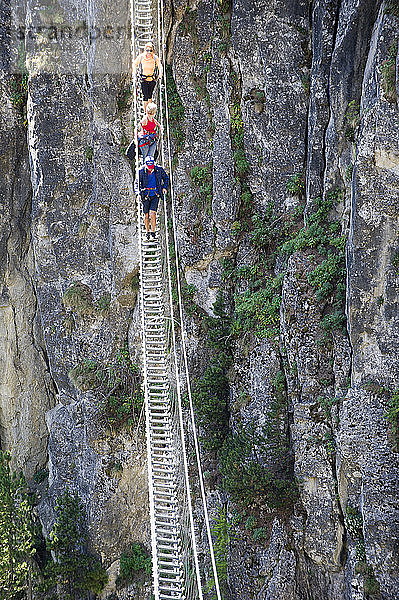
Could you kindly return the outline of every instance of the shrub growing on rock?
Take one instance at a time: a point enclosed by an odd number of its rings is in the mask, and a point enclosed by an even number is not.
[[[279,333],[279,315],[281,300],[281,293],[282,275],[274,278],[268,278],[263,289],[256,291],[248,290],[241,294],[235,296],[235,320],[233,325],[234,331],[238,333],[251,331],[260,338],[273,338]]]
[[[305,190],[305,181],[304,177],[302,173],[298,173],[291,175],[286,184],[286,189],[289,194],[294,195],[303,195]]]
[[[29,579],[32,573],[32,558],[35,553],[33,540],[34,532],[31,508],[26,482],[22,473],[17,474],[11,471],[10,464],[11,456],[0,451],[0,598],[10,600],[18,600],[23,597],[29,586]]]
[[[212,164],[208,165],[196,166],[190,171],[190,176],[194,185],[196,193],[195,197],[199,204],[203,207],[209,209],[211,204],[212,198]]]
[[[64,307],[68,308],[80,315],[88,315],[92,314],[94,309],[93,304],[93,296],[91,288],[86,284],[79,282],[74,282],[65,292],[62,299]]]
[[[390,102],[395,103],[397,98],[396,89],[396,58],[398,50],[398,42],[396,41],[389,49],[388,54],[388,58],[382,63],[380,67],[381,75],[381,83],[384,93],[386,99]]]
[[[346,125],[345,135],[346,139],[352,142],[355,140],[355,134],[360,122],[360,105],[356,100],[352,100],[348,105],[345,115],[345,119]]]
[[[132,363],[127,345],[125,345],[107,362],[101,362],[91,359],[84,359],[68,372],[68,376],[75,387],[81,391],[95,390],[100,397],[101,410],[100,414],[102,420],[113,428],[118,429],[125,425],[132,426],[139,416],[142,408],[144,399],[141,384],[141,378],[137,366]]]
[[[48,548],[55,558],[55,562],[51,561],[46,566],[44,572],[44,579],[40,587],[40,591],[46,594],[55,594],[63,600],[79,600],[85,592],[100,593],[108,581],[108,575],[98,559],[86,553],[87,536],[84,510],[79,498],[76,494],[72,496],[68,490],[57,499],[55,507],[56,520],[50,532],[48,543]]]
[[[81,391],[86,391],[98,387],[100,382],[98,377],[99,373],[99,367],[95,360],[85,359],[69,371],[68,376],[75,387]]]
[[[392,395],[389,401],[388,411],[385,413],[385,417],[390,424],[391,430],[394,440],[394,446],[397,451],[399,448],[399,389],[392,393]]]
[[[12,104],[17,111],[20,123],[26,126],[27,124],[27,117],[26,113],[27,109],[28,85],[29,75],[25,72],[17,73],[12,75],[9,80],[9,98]]]
[[[286,509],[291,507],[298,497],[298,491],[291,472],[285,446],[277,446],[272,450],[275,454],[275,463],[273,468],[264,465],[264,457],[270,454],[271,448],[269,436],[248,428],[241,428],[236,432],[229,435],[224,444],[220,454],[224,488],[228,491],[234,501],[246,508],[254,505],[261,506],[265,504],[272,510]]]
[[[221,294],[213,305],[214,317],[204,317],[204,325],[207,330],[207,345],[212,354],[208,365],[203,374],[195,383],[193,387],[193,401],[197,417],[202,428],[202,444],[205,449],[213,451],[219,450],[228,432],[229,416],[229,410],[228,406],[230,393],[227,371],[231,363],[231,348],[227,341],[230,335],[231,320],[225,312]]]
[[[152,568],[152,564],[151,557],[142,544],[136,542],[132,544],[128,551],[122,553],[120,557],[120,574],[117,580],[117,583],[122,584],[128,584],[133,582],[139,578],[142,578],[151,574]]]
[[[216,450],[220,448],[227,434],[228,428],[228,408],[229,386],[224,367],[213,363],[210,364],[196,384],[194,388],[193,399],[199,421],[204,431],[202,439],[203,446],[209,450]]]

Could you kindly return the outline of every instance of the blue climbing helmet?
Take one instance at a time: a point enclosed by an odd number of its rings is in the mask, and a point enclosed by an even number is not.
[[[146,166],[153,166],[155,163],[155,161],[153,157],[149,155],[145,158],[144,164],[145,163]]]

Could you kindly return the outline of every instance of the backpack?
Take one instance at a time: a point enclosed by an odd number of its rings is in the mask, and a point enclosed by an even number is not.
[[[129,145],[125,152],[125,154],[129,160],[133,161],[135,157],[135,141],[133,140]]]
[[[126,157],[131,161],[135,160],[135,156],[136,150],[135,140],[132,140],[125,152]],[[156,147],[153,159],[156,160],[159,153],[158,151],[158,147]]]

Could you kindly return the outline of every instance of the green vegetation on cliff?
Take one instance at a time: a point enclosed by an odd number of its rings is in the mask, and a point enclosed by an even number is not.
[[[239,333],[252,332],[260,338],[275,338],[279,332],[279,312],[281,300],[281,288],[288,258],[298,252],[303,252],[312,257],[314,266],[307,275],[307,279],[314,291],[317,301],[327,306],[322,323],[323,328],[328,332],[346,327],[344,310],[346,269],[345,264],[345,250],[346,238],[340,232],[340,222],[329,217],[331,212],[342,197],[340,189],[330,190],[325,199],[319,197],[314,200],[313,212],[309,213],[303,226],[298,225],[304,209],[300,206],[279,218],[274,218],[271,205],[262,216],[255,213],[249,220],[246,216],[242,222],[240,234],[245,235],[248,231],[251,240],[258,251],[259,257],[256,263],[236,269],[231,259],[225,260],[225,279],[233,282],[247,282],[248,289],[244,292],[235,295],[234,329]],[[281,267],[284,271],[276,276],[272,270],[277,256],[283,261]]]
[[[122,346],[110,360],[101,362],[91,359],[84,359],[71,369],[68,374],[71,381],[76,388],[82,391],[92,390],[98,395],[100,406],[100,419],[113,429],[119,429],[124,426],[131,427],[139,418],[143,404],[143,393],[141,385],[141,377],[137,366],[132,363],[127,345]]]
[[[220,589],[223,596],[228,593],[227,583],[228,567],[228,554],[231,536],[232,525],[228,518],[227,505],[221,505],[223,506],[218,506],[217,515],[212,528],[212,535],[214,542],[214,549],[216,566]],[[212,577],[207,584],[207,590],[213,591],[215,587],[214,577]]]
[[[395,41],[390,47],[388,51],[388,58],[380,65],[382,87],[386,98],[389,102],[395,103],[397,98],[396,87],[396,59],[398,51],[398,41]]]
[[[32,516],[32,508],[28,493],[26,481],[22,473],[17,474],[11,470],[10,465],[11,458],[9,454],[0,452],[0,600],[18,600],[23,597],[27,589],[32,587],[33,558],[36,551],[34,547],[34,528]]]
[[[68,491],[57,498],[55,506],[55,522],[50,532],[47,542],[47,547],[55,559],[47,562],[43,574],[43,580],[39,587],[40,591],[47,597],[65,600],[80,600],[83,593],[91,592],[98,595],[107,583],[108,577],[99,560],[85,552],[88,539],[84,510],[79,498],[76,494],[72,496]]]
[[[230,424],[230,390],[229,371],[232,365],[233,344],[237,333],[237,323],[235,319],[227,315],[221,294],[214,306],[215,317],[203,317],[202,324],[206,332],[208,350],[210,354],[209,363],[201,377],[194,381],[193,394],[196,416],[201,427],[201,442],[204,450],[217,456],[220,462],[220,470],[223,486],[240,510],[252,514],[258,529],[263,531],[264,520],[258,517],[265,506],[271,511],[285,511],[290,509],[298,497],[298,489],[293,476],[292,465],[286,433],[287,403],[284,374],[280,371],[272,381],[275,400],[266,417],[267,424],[259,430],[240,423],[232,430]],[[273,456],[273,466],[268,465],[267,459]],[[258,542],[263,538],[263,532],[256,535]],[[252,330],[257,332],[253,325]]]
[[[46,551],[39,527],[35,523],[33,508],[33,497],[29,492],[26,480],[22,474],[13,472],[10,467],[11,456],[0,451],[0,600],[21,600],[34,591],[41,600],[80,600],[83,593],[91,592],[99,595],[109,578],[99,560],[86,552],[87,540],[86,520],[83,507],[77,495],[71,495],[68,491],[57,498],[55,506],[55,522],[46,541]]]
[[[194,189],[194,198],[202,209],[206,210],[208,214],[211,213],[212,193],[212,163],[208,165],[195,166],[190,172],[190,176],[192,180]]]
[[[229,395],[229,387],[227,372],[232,360],[231,348],[227,342],[230,331],[230,320],[225,311],[222,298],[220,295],[214,305],[214,311],[215,317],[204,317],[204,323],[207,333],[207,344],[211,355],[209,363],[202,376],[194,382],[193,393],[193,400],[199,422],[204,432],[202,439],[203,447],[208,450],[216,451],[220,449],[228,433],[229,415],[228,405]]]
[[[17,112],[19,121],[25,128],[27,125],[27,107],[28,89],[29,75],[25,70],[24,72],[13,74],[9,80],[9,99]]]
[[[123,552],[120,557],[120,574],[117,580],[117,583],[122,585],[131,583],[138,580],[142,579],[151,574],[152,568],[152,562],[150,556],[141,543],[134,542],[127,551]]]
[[[390,425],[391,430],[393,439],[393,443],[395,450],[399,450],[399,389],[393,392],[389,401],[388,409],[385,416],[388,421]]]
[[[271,426],[266,427],[261,431],[245,426],[239,427],[236,432],[230,434],[222,448],[221,455],[221,467],[224,487],[234,501],[243,508],[260,510],[265,503],[270,510],[287,510],[298,497],[298,491],[292,475],[292,470],[288,457],[288,448],[284,439],[278,440],[274,439],[278,430],[275,424],[277,420],[274,414],[275,420],[270,422]],[[273,468],[266,466],[265,462],[272,454],[274,465]]]
[[[168,99],[169,123],[171,133],[175,141],[175,153],[173,167],[175,164],[177,159],[176,154],[182,150],[184,145],[185,139],[184,120],[185,110],[181,99],[177,89],[175,81],[173,76],[172,67],[167,65],[166,68],[166,84]]]
[[[253,332],[258,338],[275,338],[279,331],[279,315],[281,300],[281,287],[283,275],[275,277],[266,277],[260,290],[248,290],[241,294],[235,296],[235,309],[233,326],[233,330],[236,335],[240,335],[241,332]]]
[[[363,575],[363,590],[367,597],[372,596],[379,596],[380,587],[378,582],[375,577],[373,568],[367,561],[365,550],[365,543],[363,529],[363,518],[360,511],[348,503],[345,512],[345,524],[348,532],[355,544],[355,555],[356,559],[355,568],[355,573]]]

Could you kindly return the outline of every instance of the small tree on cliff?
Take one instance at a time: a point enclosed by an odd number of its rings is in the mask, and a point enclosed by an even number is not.
[[[22,473],[17,474],[10,469],[10,455],[0,451],[0,600],[19,600],[26,597],[25,593],[30,587],[32,564],[35,551],[33,544],[33,532],[32,509],[27,492],[26,481]]]
[[[106,572],[95,557],[86,554],[87,534],[83,507],[78,496],[72,496],[68,491],[57,499],[55,507],[56,519],[47,541],[47,546],[55,558],[55,562],[51,562],[46,566],[44,574],[44,581],[41,587],[41,591],[56,597],[66,600],[80,600],[83,594],[89,592],[100,594],[108,579]]]

